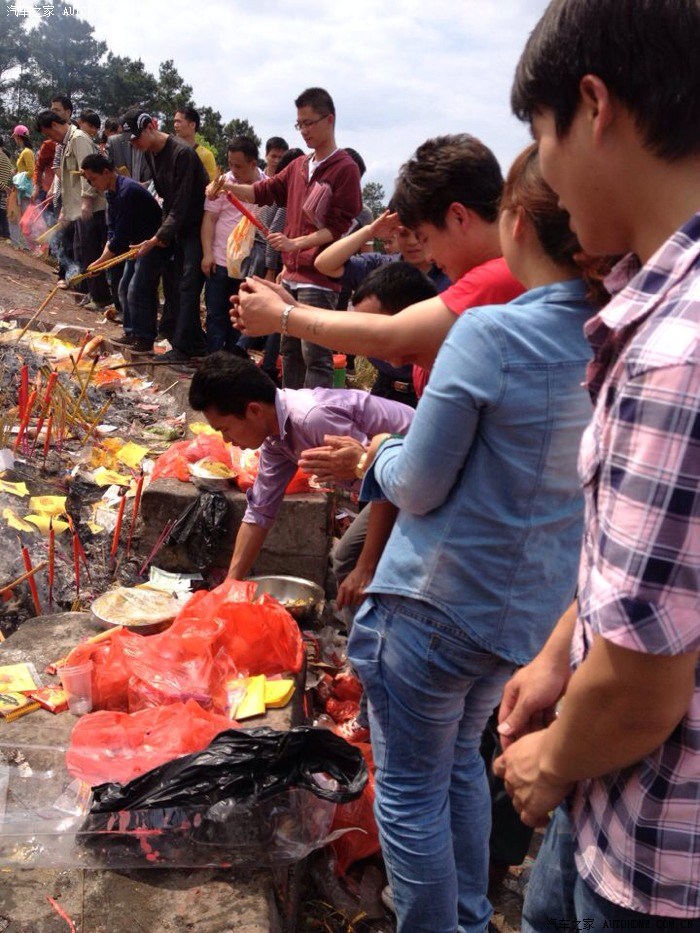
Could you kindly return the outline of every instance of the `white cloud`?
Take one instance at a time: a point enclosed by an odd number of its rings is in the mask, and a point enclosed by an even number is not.
[[[195,102],[219,109],[225,121],[235,117],[248,119],[262,138],[280,134],[295,146],[301,142],[294,128],[293,98],[307,86],[324,86],[333,95],[338,113],[338,142],[360,150],[368,165],[366,180],[381,181],[389,195],[397,168],[424,139],[437,134],[466,131],[478,136],[494,150],[505,169],[528,139],[528,132],[510,115],[509,94],[514,68],[529,33],[544,9],[548,0],[404,0],[391,4],[377,0],[356,0],[324,5],[315,0],[247,0],[150,0],[120,0],[119,4],[84,8],[98,38],[104,39],[115,53],[141,59],[155,74],[161,61],[172,57],[183,79],[193,86]]]

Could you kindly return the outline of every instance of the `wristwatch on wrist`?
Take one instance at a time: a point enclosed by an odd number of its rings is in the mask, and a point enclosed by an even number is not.
[[[368,452],[364,451],[360,457],[355,467],[354,472],[355,476],[359,479],[363,479],[367,469],[366,463],[368,456]]]
[[[288,332],[288,323],[290,314],[294,307],[294,304],[289,304],[284,307],[281,318],[281,325],[280,332],[282,336],[286,336]]]

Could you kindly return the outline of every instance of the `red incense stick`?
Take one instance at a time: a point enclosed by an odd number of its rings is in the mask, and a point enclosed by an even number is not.
[[[226,196],[230,203],[254,225],[258,229],[262,232],[265,237],[269,236],[270,231],[243,202],[230,192],[226,190]]]

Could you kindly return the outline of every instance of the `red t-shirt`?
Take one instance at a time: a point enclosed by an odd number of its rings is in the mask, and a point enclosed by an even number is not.
[[[458,316],[468,309],[482,306],[506,304],[515,299],[526,290],[512,275],[504,259],[496,258],[473,268],[439,296],[450,311]],[[429,377],[430,370],[420,366],[413,366],[413,383],[417,397],[422,395]]]

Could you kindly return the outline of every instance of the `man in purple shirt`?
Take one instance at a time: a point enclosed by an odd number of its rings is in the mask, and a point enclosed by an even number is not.
[[[248,574],[274,521],[288,484],[295,473],[303,450],[322,446],[327,435],[350,436],[363,445],[374,435],[383,432],[406,434],[415,411],[410,406],[369,395],[365,391],[320,389],[278,390],[270,378],[251,361],[220,351],[208,356],[194,375],[190,386],[189,403],[194,410],[203,412],[210,425],[222,433],[225,440],[241,448],[260,449],[259,473],[253,486],[248,493],[248,505],[237,536],[229,572],[230,577],[241,580]]]

